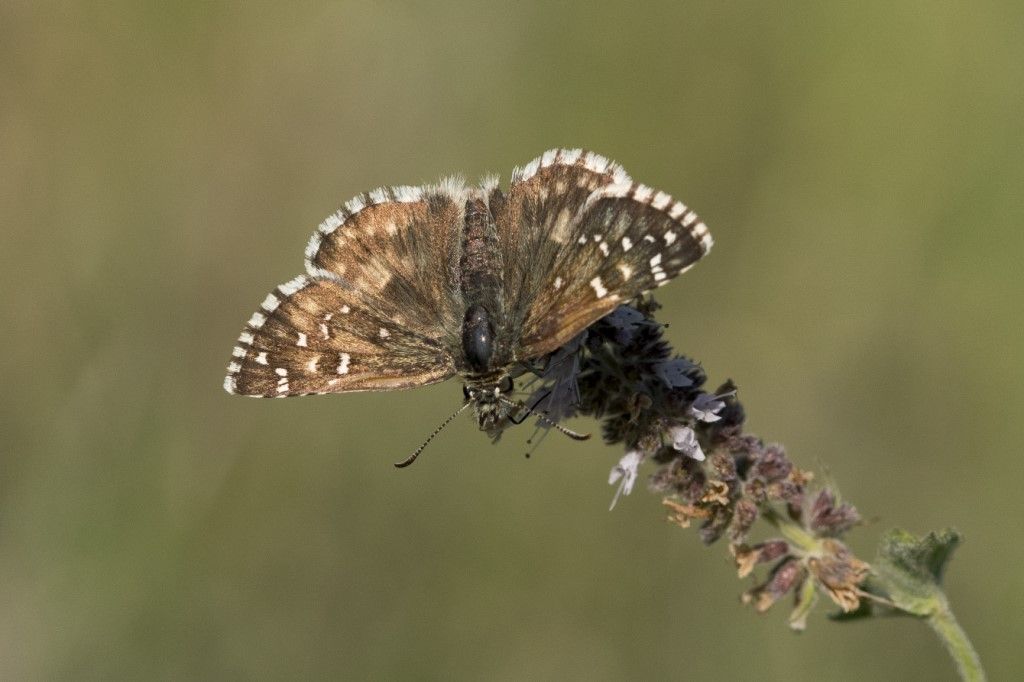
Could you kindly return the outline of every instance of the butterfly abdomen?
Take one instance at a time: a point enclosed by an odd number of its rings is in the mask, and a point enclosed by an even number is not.
[[[462,240],[462,251],[460,261],[460,285],[467,307],[477,304],[482,305],[492,314],[501,309],[501,284],[503,275],[496,226],[484,199],[476,198],[466,201]]]

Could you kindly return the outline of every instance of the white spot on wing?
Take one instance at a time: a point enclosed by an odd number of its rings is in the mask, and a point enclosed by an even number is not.
[[[562,278],[559,276],[555,278],[554,287],[557,290],[561,288],[563,282]]]
[[[272,293],[267,295],[263,302],[261,304],[261,308],[262,308],[269,313],[272,313],[280,304],[280,300]]]
[[[401,186],[391,189],[396,201],[406,203],[418,201],[422,196],[422,190],[420,187],[412,186]]]
[[[461,203],[467,194],[464,177],[457,175],[453,175],[441,179],[439,183],[428,188],[431,191],[445,196],[456,202]]]
[[[567,165],[571,165],[575,164],[582,154],[582,149],[572,149],[568,150],[562,150],[561,161]]]
[[[651,203],[652,207],[658,210],[663,210],[671,201],[671,197],[664,192],[658,191]]]
[[[660,252],[650,259],[651,271],[656,282],[665,279],[666,276],[661,267],[662,255]]]
[[[299,275],[293,279],[279,286],[278,288],[281,293],[286,296],[290,296],[310,284],[309,278],[304,275]]]
[[[317,372],[318,366],[317,368],[319,357],[321,356],[317,356],[307,362],[306,367],[307,371],[313,373]]]
[[[388,200],[387,192],[385,188],[379,188],[370,192],[369,196],[372,203],[375,204],[379,204],[387,202]]]
[[[623,252],[627,252],[632,248],[633,244],[629,238],[624,236],[622,239]]]
[[[245,356],[247,351],[239,346],[235,346],[233,349],[232,354],[233,357],[238,357],[240,358]]]
[[[267,352],[263,352],[259,352],[255,360],[258,364],[268,365]]]
[[[595,291],[597,298],[603,298],[608,292],[604,286],[600,277],[594,277],[589,283],[590,285]]]
[[[237,380],[235,376],[231,375],[227,375],[224,380],[224,390],[230,394],[234,394],[237,393]]]
[[[673,219],[677,219],[688,209],[685,205],[680,202],[675,202],[669,212],[670,217]]]
[[[341,307],[340,312],[343,314],[348,314],[351,310],[349,306],[346,304]]]
[[[379,334],[380,338],[386,338],[390,337],[390,332],[382,326],[379,330]]]
[[[609,160],[605,157],[599,154],[592,152],[588,152],[584,158],[584,164],[586,168],[597,173],[604,173],[608,168],[609,164]]]
[[[240,364],[236,362],[231,362],[228,366],[228,370],[230,374],[235,374],[239,372],[241,368]]]
[[[339,211],[328,216],[318,227],[319,232],[325,235],[330,235],[342,225],[344,221],[344,215]]]
[[[565,244],[568,240],[569,234],[568,228],[572,217],[572,215],[567,208],[563,208],[557,216],[551,231],[551,239],[561,244]]]
[[[694,211],[689,211],[684,217],[682,221],[683,225],[688,227],[697,219],[697,215]]]
[[[629,280],[633,272],[631,267],[624,263],[619,263],[618,268],[622,274],[624,280]]]
[[[349,370],[350,356],[348,353],[341,353],[339,357],[339,364],[337,370],[337,374],[342,375],[347,374]]]
[[[344,209],[351,215],[355,214],[362,210],[366,205],[365,201],[362,195],[360,195],[350,200],[345,204]]]
[[[610,249],[607,243],[602,240],[599,244],[599,248],[603,254],[603,255],[608,256],[610,252]]]
[[[701,222],[696,225],[693,231],[695,235],[699,235],[703,249],[705,254],[711,250],[714,242],[705,224]]]
[[[266,316],[256,311],[248,321],[248,325],[256,329],[261,328],[266,321]]]
[[[541,159],[539,156],[522,168],[516,168],[513,172],[513,182],[528,180],[534,176],[540,168]]]
[[[603,199],[610,198],[622,198],[629,197],[634,187],[633,183],[629,181],[627,176],[625,183],[616,181],[597,190],[590,194],[579,213],[585,213],[597,202]]]
[[[283,378],[288,376],[288,372],[286,368],[282,368],[278,367],[280,368],[275,368],[275,372],[278,376]]]
[[[500,180],[498,174],[486,174],[479,182],[480,188],[488,195],[499,186]]]
[[[652,188],[639,183],[633,193],[633,198],[639,202],[646,202],[651,196],[653,192]]]
[[[308,346],[308,339],[307,334],[302,332],[298,332],[298,339],[296,345],[302,347]]]
[[[677,236],[675,232],[670,230],[665,233],[664,238],[666,246],[671,246],[676,240]]]
[[[253,343],[254,339],[253,335],[248,332],[243,332],[239,337],[238,341],[243,344],[250,345]]]
[[[314,258],[319,250],[322,240],[321,234],[318,232],[314,232],[307,244],[304,254],[307,260],[310,261]]]

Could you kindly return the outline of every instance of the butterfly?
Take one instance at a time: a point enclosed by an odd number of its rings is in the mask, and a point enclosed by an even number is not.
[[[492,175],[473,187],[456,176],[433,185],[385,187],[355,197],[321,223],[305,247],[305,273],[275,288],[248,321],[234,348],[223,386],[227,392],[256,398],[400,389],[431,384],[459,375],[464,383],[464,402],[456,414],[473,405],[480,429],[494,435],[525,405],[510,399],[515,379],[598,320],[644,292],[663,285],[707,255],[712,245],[711,233],[694,212],[665,193],[632,181],[622,167],[599,154],[578,149],[553,149],[514,171],[506,193]]]

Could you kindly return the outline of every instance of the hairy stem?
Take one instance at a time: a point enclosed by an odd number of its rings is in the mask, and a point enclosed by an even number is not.
[[[936,609],[926,620],[938,636],[957,665],[961,678],[966,681],[973,682],[984,682],[986,677],[979,658],[966,633],[959,624],[947,604],[943,604],[941,608]]]

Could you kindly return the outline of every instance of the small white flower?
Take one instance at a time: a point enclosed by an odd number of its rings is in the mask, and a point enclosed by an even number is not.
[[[736,391],[734,390],[718,395],[702,393],[696,398],[690,408],[690,414],[700,421],[709,422],[709,423],[719,421],[722,417],[718,414],[725,406],[724,398],[735,395]]]
[[[611,470],[609,478],[609,484],[613,485],[621,479],[621,481],[610,505],[609,510],[613,509],[618,499],[621,494],[630,494],[638,476],[638,468],[644,457],[640,451],[633,450],[626,453],[620,460]]]
[[[696,435],[692,428],[685,426],[671,427],[670,431],[673,441],[673,447],[687,456],[698,461],[705,461],[705,455],[701,448]]]

